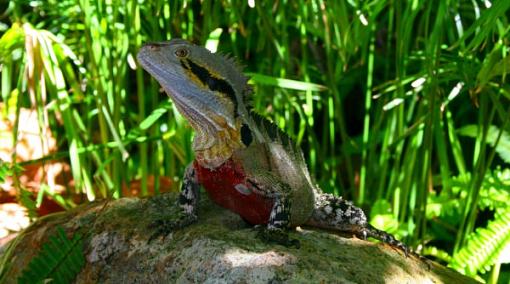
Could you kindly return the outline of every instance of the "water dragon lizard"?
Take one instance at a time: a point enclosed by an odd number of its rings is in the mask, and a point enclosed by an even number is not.
[[[212,53],[205,48],[181,39],[173,39],[169,41],[145,44],[140,50],[136,58],[142,67],[154,77],[173,101],[177,109],[189,122],[196,134],[192,145],[196,159],[186,168],[178,203],[181,215],[175,220],[170,221],[160,220],[156,234],[162,235],[191,224],[197,220],[197,204],[200,186],[204,187],[209,197],[218,204],[238,214],[248,223],[261,226],[260,235],[263,239],[287,246],[299,247],[299,241],[289,238],[288,229],[304,225],[352,234],[364,239],[371,237],[400,249],[407,255],[408,247],[389,234],[370,225],[364,212],[349,201],[323,192],[314,183],[309,173],[302,152],[279,127],[252,111],[247,101],[251,91],[247,78],[234,60],[223,55]]]

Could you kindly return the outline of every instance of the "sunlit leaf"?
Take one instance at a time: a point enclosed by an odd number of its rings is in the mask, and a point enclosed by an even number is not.
[[[327,87],[318,84],[300,81],[288,79],[274,77],[260,74],[251,73],[247,73],[251,78],[250,82],[253,83],[274,86],[282,88],[297,90],[304,91],[323,91],[327,90]]]

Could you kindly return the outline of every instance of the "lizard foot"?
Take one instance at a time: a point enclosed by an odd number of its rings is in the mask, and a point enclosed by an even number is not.
[[[366,237],[371,237],[387,244],[404,252],[405,256],[407,257],[411,251],[405,244],[398,240],[392,235],[384,231],[377,229],[369,224],[367,224],[367,226],[361,229],[361,237],[364,239],[368,238]]]
[[[172,231],[186,227],[196,222],[197,220],[197,216],[193,214],[187,214],[183,212],[179,212],[177,217],[174,216],[166,218],[162,218],[152,222],[149,226],[150,229],[154,229],[156,230],[151,236],[148,241],[150,243],[155,239],[161,236],[164,238]]]
[[[411,255],[419,259],[423,263],[427,266],[427,270],[431,269],[430,261],[426,258],[413,251],[403,243],[399,241],[392,235],[384,231],[377,229],[370,225],[362,229],[362,236],[365,240],[367,237],[371,237],[387,244],[394,248],[401,250],[407,258]]]
[[[286,231],[282,229],[274,229],[260,228],[258,233],[257,236],[267,243],[274,243],[285,246],[286,247],[294,247],[299,249],[300,248],[300,244],[299,240],[295,239],[291,239]]]

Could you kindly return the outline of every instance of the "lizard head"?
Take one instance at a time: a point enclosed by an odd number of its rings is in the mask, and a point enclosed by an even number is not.
[[[196,132],[193,148],[195,152],[215,148],[207,155],[216,156],[223,156],[217,151],[230,153],[232,149],[225,150],[224,147],[235,148],[239,143],[239,136],[241,125],[240,113],[247,113],[242,98],[247,89],[247,79],[235,63],[231,59],[212,53],[205,48],[190,43],[181,39],[173,39],[166,42],[150,43],[143,46],[138,53],[137,58],[142,67],[152,75],[160,84],[165,91],[172,99],[178,110],[190,123]]]
[[[157,80],[172,99],[181,113],[187,118],[194,127],[213,127],[219,130],[227,126],[233,128],[237,127],[235,122],[238,111],[238,101],[246,87],[247,80],[235,63],[218,54],[214,54],[205,48],[194,45],[182,39],[174,39],[166,42],[150,43],[143,46],[137,56],[139,64]]]

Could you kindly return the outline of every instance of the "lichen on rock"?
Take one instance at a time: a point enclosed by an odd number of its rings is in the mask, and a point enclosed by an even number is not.
[[[257,231],[236,215],[213,204],[205,198],[200,205],[198,222],[186,228],[172,232],[164,238],[158,238],[148,242],[154,229],[149,225],[162,216],[173,218],[175,196],[170,194],[147,199],[127,198],[111,201],[94,202],[57,215],[39,220],[19,235],[9,250],[0,257],[0,263],[11,264],[0,268],[0,274],[7,283],[13,283],[50,235],[55,232],[57,226],[62,226],[69,235],[79,232],[85,235],[83,253],[87,262],[76,278],[75,283],[277,283],[385,283],[476,283],[475,281],[432,262],[425,262],[414,256],[405,257],[402,252],[385,245],[352,238],[346,238],[325,231],[302,229],[291,232],[292,238],[300,239],[301,249],[268,244],[257,238]]]

